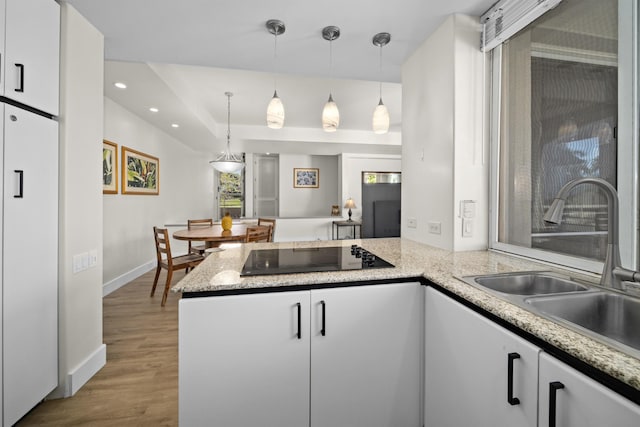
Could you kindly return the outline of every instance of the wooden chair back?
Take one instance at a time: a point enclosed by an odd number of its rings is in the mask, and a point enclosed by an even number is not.
[[[213,224],[213,220],[209,218],[210,219],[189,219],[188,222],[188,229],[190,230],[194,228],[198,228],[211,227]]]
[[[262,218],[258,218],[258,226],[269,226],[270,228],[269,238],[268,242],[273,242],[274,240],[276,221],[275,219]]]
[[[164,228],[153,227],[157,258],[157,265],[156,272],[150,296],[153,297],[155,292],[161,269],[167,269],[167,277],[163,294],[161,305],[165,306],[171,282],[173,271],[183,269],[187,272],[201,262],[205,258],[201,255],[193,254],[182,255],[184,256],[173,257],[171,253],[170,240],[168,230]]]
[[[270,235],[270,227],[264,226],[259,226],[255,227],[247,227],[246,232],[245,239],[245,243],[258,242],[268,242]]]
[[[204,228],[213,226],[213,220],[209,218],[210,219],[190,219],[187,221],[188,229],[190,230],[200,228]],[[192,253],[200,255],[203,255],[206,248],[206,245],[193,245],[190,239],[188,242],[188,253]]]

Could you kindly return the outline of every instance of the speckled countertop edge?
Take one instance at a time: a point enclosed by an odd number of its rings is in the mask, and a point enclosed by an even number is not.
[[[577,358],[640,391],[640,359],[634,357],[533,313],[495,295],[474,287],[456,278],[465,276],[518,271],[553,270],[566,274],[566,270],[552,268],[544,264],[492,251],[453,252],[432,247],[402,238],[333,241],[291,242],[246,245],[242,244],[229,245],[223,251],[211,253],[203,262],[171,289],[175,292],[223,291],[244,289],[381,280],[418,277],[422,276],[483,309]],[[356,243],[395,265],[395,268],[374,269],[361,271],[308,273],[264,276],[240,277],[240,272],[251,249],[272,248],[295,248],[338,246],[349,246]],[[594,277],[585,276],[584,279],[593,281]]]

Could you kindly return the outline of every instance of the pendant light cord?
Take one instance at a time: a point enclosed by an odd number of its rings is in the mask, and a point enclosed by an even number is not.
[[[382,45],[380,45],[379,49],[379,95],[380,101],[382,98],[382,51]]]
[[[227,139],[227,153],[230,153],[230,100],[231,94],[229,93],[227,93],[228,101],[228,120]]]
[[[274,61],[273,70],[274,76],[273,74],[274,80],[274,94],[277,90],[277,45],[278,31],[276,31],[274,35]]]

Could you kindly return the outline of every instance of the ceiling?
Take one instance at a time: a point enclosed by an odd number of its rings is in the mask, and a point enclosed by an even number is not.
[[[231,90],[231,120],[232,150],[262,152],[286,149],[295,152],[301,145],[303,153],[319,149],[317,142],[326,150],[357,152],[375,148],[399,153],[401,114],[401,66],[422,42],[453,12],[480,16],[496,0],[396,0],[392,2],[375,0],[326,0],[315,2],[295,0],[246,0],[240,1],[204,0],[66,0],[105,35],[105,95],[109,98],[198,151],[211,152],[222,150],[226,143],[227,99],[224,93]],[[280,130],[267,129],[265,122],[266,108],[276,86],[286,109],[285,127]],[[341,113],[340,127],[336,133],[323,133],[320,124],[321,110],[331,90]],[[381,79],[382,97],[391,115],[391,131],[385,135],[375,135],[371,130],[371,117],[378,100]],[[277,38],[277,60],[274,59],[274,38],[265,27],[267,19],[281,19],[287,30]],[[329,66],[329,42],[321,38],[322,27],[335,24],[341,31],[340,37],[332,43],[332,67]],[[382,49],[382,69],[380,69],[380,49],[372,44],[372,36],[379,32],[390,32],[392,41]],[[126,82],[127,90],[116,89],[112,84],[117,81]],[[157,107],[160,112],[150,113],[149,107]]]

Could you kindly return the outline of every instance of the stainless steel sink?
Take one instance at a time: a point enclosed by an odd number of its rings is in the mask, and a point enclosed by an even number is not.
[[[533,271],[535,272],[528,272],[506,273],[492,275],[470,276],[461,278],[468,283],[479,285],[484,288],[503,294],[520,295],[526,296],[572,292],[589,290],[589,287],[562,276],[549,272]]]
[[[526,303],[541,313],[573,324],[599,335],[636,349],[640,351],[640,299],[621,294],[605,292],[588,292],[590,293],[561,295],[542,297],[534,297],[525,299]]]

